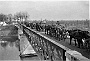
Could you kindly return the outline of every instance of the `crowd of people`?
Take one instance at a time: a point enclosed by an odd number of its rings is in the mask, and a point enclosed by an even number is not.
[[[52,37],[53,37],[59,41],[63,40],[64,42],[66,38],[67,40],[68,36],[70,36],[69,40],[70,38],[70,44],[71,46],[71,42],[73,38],[75,42],[75,47],[76,45],[80,48],[83,47],[87,47],[85,48],[90,49],[90,36],[88,31],[86,31],[78,29],[67,29],[63,26],[61,25],[57,26],[56,24],[51,25],[53,24],[44,25],[39,24],[41,23],[25,23],[26,26],[31,28],[32,29],[37,29],[35,30],[40,32],[41,31],[46,32],[44,33]]]

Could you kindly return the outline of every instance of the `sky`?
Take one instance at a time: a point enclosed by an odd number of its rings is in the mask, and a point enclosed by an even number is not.
[[[30,19],[41,19],[42,17],[42,19],[57,20],[69,20],[70,18],[70,20],[85,19],[89,19],[89,1],[0,1],[0,13],[8,14],[12,13],[10,14],[15,14],[17,12],[21,12],[19,11],[24,12],[28,12],[29,16],[30,14]]]

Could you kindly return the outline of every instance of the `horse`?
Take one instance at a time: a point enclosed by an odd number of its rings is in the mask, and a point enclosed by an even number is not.
[[[71,44],[72,38],[76,39],[75,42],[75,46],[76,46],[76,42],[77,40],[78,44],[79,49],[82,44],[83,47],[83,43],[82,39],[86,39],[90,38],[89,34],[88,36],[89,32],[88,31],[76,30],[71,30],[70,32],[69,30],[70,40],[70,44]]]
[[[68,30],[68,31],[70,38],[70,46],[71,44],[72,38],[74,38],[75,44],[76,47],[76,40],[78,43],[78,47],[80,47],[80,45],[83,45],[82,38],[83,40],[83,32],[80,30]]]

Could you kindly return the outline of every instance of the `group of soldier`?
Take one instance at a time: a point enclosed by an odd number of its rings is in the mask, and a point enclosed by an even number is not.
[[[54,37],[60,41],[60,39],[64,39],[65,37],[66,31],[65,27],[60,25],[61,26],[58,26],[55,24],[50,25],[52,24],[44,25],[42,25],[38,23],[30,23],[25,25],[29,27],[32,29],[36,29],[36,31],[42,31],[46,33],[44,34],[50,35],[48,36]]]
[[[80,47],[80,43],[82,45],[83,44],[82,38],[84,41],[85,39],[89,41],[88,39],[90,39],[90,36],[87,36],[87,33],[90,33],[87,31],[78,30],[76,29],[76,30],[67,30],[64,26],[60,25],[59,26],[55,24],[52,24],[52,25],[51,24],[48,24],[48,25],[42,25],[40,23],[25,23],[25,24],[27,27],[30,27],[31,29],[36,29],[36,31],[42,31],[45,32],[45,34],[46,34],[57,39],[57,40],[61,41],[61,40],[64,40],[65,41],[66,38],[67,38],[67,36],[70,36],[70,44],[71,44],[71,41],[73,37],[75,40],[77,40],[78,43],[78,47]],[[87,44],[89,45],[89,42]],[[76,43],[76,41],[75,42]],[[75,44],[76,45],[76,44]]]
[[[54,37],[60,41],[61,40],[65,40],[66,30],[64,27],[58,27],[55,25],[48,25],[46,26],[45,27],[45,34],[50,35],[48,36]]]

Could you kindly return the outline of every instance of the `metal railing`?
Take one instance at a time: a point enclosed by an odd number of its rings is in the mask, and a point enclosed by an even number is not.
[[[37,53],[41,59],[42,60],[56,61],[90,61],[90,60],[81,55],[79,52],[75,51],[72,50],[64,46],[59,43],[58,43],[51,39],[41,34],[36,31],[33,31],[35,30],[28,28],[30,27],[26,27],[25,25],[19,25],[22,29],[24,34],[25,34],[28,39],[28,40],[34,49]]]

